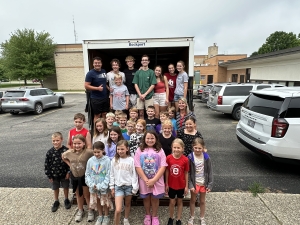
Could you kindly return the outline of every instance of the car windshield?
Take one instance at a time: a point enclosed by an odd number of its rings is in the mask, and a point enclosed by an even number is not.
[[[207,91],[211,89],[212,87],[212,85],[207,85],[204,89],[204,91]]]
[[[3,96],[6,97],[23,97],[25,93],[25,91],[7,91],[5,95]]]

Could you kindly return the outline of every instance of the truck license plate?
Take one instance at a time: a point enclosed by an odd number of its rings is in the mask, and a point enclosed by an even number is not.
[[[255,122],[249,119],[247,125],[253,128],[254,128],[255,124]]]

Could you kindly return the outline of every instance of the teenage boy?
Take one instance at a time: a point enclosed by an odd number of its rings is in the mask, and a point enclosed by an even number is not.
[[[112,91],[112,88],[115,84],[115,75],[119,74],[122,78],[123,83],[125,83],[126,80],[125,77],[124,73],[119,71],[121,65],[119,60],[117,59],[112,59],[110,63],[112,67],[112,71],[107,73],[107,80],[109,84],[110,91]]]
[[[125,60],[126,63],[128,67],[122,71],[124,72],[126,81],[125,84],[127,87],[130,95],[129,108],[134,107],[136,107],[137,101],[137,93],[133,82],[134,76],[137,70],[138,69],[134,68],[135,58],[132,56],[127,56]]]
[[[149,58],[147,55],[143,55],[141,59],[142,68],[135,73],[133,81],[136,90],[138,95],[137,100],[137,107],[139,111],[140,118],[144,120],[144,109],[151,105],[152,107],[153,105],[153,96],[154,92],[153,90],[156,83],[157,85],[156,77],[153,70],[149,69],[148,66],[150,62]]]
[[[109,106],[107,103],[107,80],[106,71],[100,67],[102,67],[102,60],[100,57],[97,57],[93,58],[93,69],[89,71],[86,75],[84,88],[91,91],[90,96],[92,108],[94,115],[94,123],[99,117],[105,118],[106,113],[109,112]]]
[[[159,119],[154,117],[155,113],[155,109],[153,105],[147,107],[147,111],[146,112],[148,116],[149,117],[145,119],[146,123],[146,130],[151,130],[156,131],[156,127],[159,123],[160,125],[160,121]]]
[[[52,134],[52,141],[53,147],[47,152],[45,160],[45,173],[49,180],[52,184],[52,189],[54,192],[54,199],[55,201],[52,207],[52,212],[56,212],[60,204],[58,199],[59,195],[60,184],[63,188],[65,198],[64,205],[66,209],[71,209],[71,204],[68,198],[69,190],[69,166],[63,161],[61,155],[69,149],[66,146],[62,145],[63,140],[63,136],[60,132],[56,132]]]

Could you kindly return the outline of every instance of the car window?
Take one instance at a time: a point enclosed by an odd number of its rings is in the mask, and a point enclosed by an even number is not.
[[[46,89],[47,94],[49,95],[53,95],[53,91],[49,89]]]
[[[37,90],[31,90],[30,93],[31,96],[38,96],[39,95]]]
[[[247,85],[249,86],[226,86],[225,89],[224,94],[222,95],[227,96],[248,96],[250,94],[250,90],[252,90],[253,86],[251,85]]]
[[[4,93],[0,92],[0,98],[2,98],[3,94]]]
[[[38,95],[47,95],[47,93],[45,89],[39,89],[35,91],[39,92],[38,93]]]
[[[260,90],[266,88],[270,88],[272,86],[268,85],[258,85],[257,88],[257,90]]]
[[[211,85],[207,85],[204,89],[204,91],[208,91],[213,87]]]
[[[253,93],[247,98],[243,105],[243,107],[244,107],[252,111],[262,114],[275,117],[276,116],[278,115],[279,110],[281,107],[284,101],[284,99],[276,96],[271,96],[256,94]]]
[[[286,113],[285,118],[300,118],[300,98],[292,98],[288,107],[288,109]]]
[[[23,97],[25,93],[25,91],[7,91],[5,95],[3,96],[6,97]]]

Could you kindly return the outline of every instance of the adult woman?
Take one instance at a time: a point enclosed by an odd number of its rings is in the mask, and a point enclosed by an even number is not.
[[[191,117],[192,117],[196,118],[193,112],[189,110],[188,104],[187,103],[187,99],[183,97],[180,97],[178,101],[178,110],[176,114],[176,123],[178,130],[180,129],[184,129],[185,127],[185,122],[186,118]]]
[[[174,64],[170,64],[169,63],[168,68],[169,73],[166,73],[164,74],[167,79],[168,83],[169,91],[169,107],[174,106],[174,93],[176,85],[177,74],[175,73],[175,69]]]
[[[162,74],[162,70],[161,66],[156,66],[155,69],[155,74],[157,82],[157,83],[154,88],[154,99],[155,117],[159,119],[159,115],[160,111],[167,111],[168,102],[169,96],[169,91],[167,78],[163,75]]]

